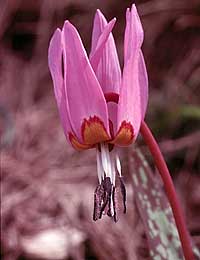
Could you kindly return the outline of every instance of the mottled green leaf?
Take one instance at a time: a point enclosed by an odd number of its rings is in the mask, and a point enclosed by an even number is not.
[[[141,153],[138,149],[133,149],[129,157],[130,169],[132,176],[135,197],[137,206],[144,225],[145,231],[147,236],[150,253],[152,259],[159,260],[167,259],[170,260],[182,260],[184,259],[180,242],[177,230],[170,206],[169,205],[167,198],[161,186],[156,177],[152,172],[147,162]]]

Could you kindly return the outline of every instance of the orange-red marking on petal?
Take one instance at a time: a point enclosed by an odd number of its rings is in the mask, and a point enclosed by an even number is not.
[[[121,124],[121,125],[116,135],[116,136],[112,142],[112,143],[116,144],[120,146],[125,146],[130,145],[133,141],[134,135],[134,131],[132,126],[131,123],[124,121]]]
[[[92,148],[92,146],[87,144],[80,143],[76,137],[71,133],[67,134],[69,135],[69,139],[74,149],[79,150],[79,151],[82,150],[88,149]]]
[[[96,144],[101,142],[108,141],[110,138],[107,132],[103,123],[97,116],[92,116],[94,117],[89,117],[89,119],[84,119],[84,121],[82,125],[82,137],[85,144],[92,145]]]

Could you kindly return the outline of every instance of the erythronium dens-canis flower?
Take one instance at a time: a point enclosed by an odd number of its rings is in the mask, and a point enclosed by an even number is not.
[[[117,221],[116,202],[117,202],[116,189],[121,191],[124,210],[126,213],[126,193],[121,171],[121,166],[117,150],[121,146],[128,146],[136,140],[140,129],[141,123],[144,118],[146,110],[148,98],[148,80],[143,55],[141,49],[144,36],[142,26],[137,11],[136,6],[132,5],[131,9],[127,9],[126,14],[126,24],[124,40],[124,64],[122,72],[121,72],[114,39],[112,34],[112,30],[116,20],[115,18],[108,23],[102,13],[98,9],[95,15],[94,20],[91,51],[89,57],[87,55],[78,32],[74,26],[68,21],[65,22],[62,30],[57,29],[52,37],[49,48],[49,66],[54,86],[54,91],[62,124],[66,138],[73,147],[78,150],[83,150],[92,148],[96,148],[97,160],[97,169],[99,184],[95,190],[94,209],[93,219],[96,220],[102,217],[103,212]],[[117,95],[117,102],[107,97]]]

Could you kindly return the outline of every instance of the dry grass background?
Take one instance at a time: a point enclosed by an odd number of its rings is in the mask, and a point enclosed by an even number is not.
[[[47,64],[47,53],[49,40],[55,28],[62,25],[65,19],[69,19],[78,28],[88,52],[90,48],[92,21],[96,9],[100,8],[109,20],[115,15],[118,20],[114,31],[121,63],[123,50],[123,36],[125,21],[125,9],[131,5],[131,1],[102,1],[36,0],[32,1],[18,0],[2,0],[0,4],[0,100],[1,168],[1,255],[4,260],[43,259],[117,259],[149,259],[148,249],[142,224],[134,203],[134,192],[129,181],[127,158],[128,148],[122,151],[124,173],[128,191],[128,213],[116,224],[107,218],[97,222],[92,222],[93,194],[97,180],[95,154],[93,150],[80,153],[75,151],[67,145],[60,125]],[[194,240],[200,248],[200,198],[199,153],[200,135],[199,131],[200,39],[200,0],[152,0],[150,1],[136,1],[145,32],[144,52],[150,78],[150,99],[147,120],[161,143],[161,147],[167,159],[184,207],[188,225]],[[149,156],[140,140],[145,155]]]

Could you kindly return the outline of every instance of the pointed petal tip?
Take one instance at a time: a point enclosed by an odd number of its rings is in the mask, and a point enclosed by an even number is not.
[[[95,18],[99,18],[102,22],[103,21],[107,23],[106,19],[104,15],[101,11],[102,10],[98,9],[96,11]],[[109,23],[112,23],[110,22],[115,23],[117,19],[116,18],[115,16]]]
[[[114,21],[112,22],[115,23],[117,19],[115,16],[110,22]]]
[[[135,4],[133,3],[131,7],[131,10],[134,9],[136,10],[137,9]]]
[[[138,19],[139,17],[138,10],[135,4],[132,4],[131,8],[127,8],[126,13],[127,17],[129,14],[136,15]]]
[[[64,28],[68,27],[71,23],[67,20],[64,22],[63,29],[64,31]]]
[[[131,8],[131,14],[136,16],[138,25],[139,27],[143,27],[142,26],[139,15],[137,8],[135,4],[133,4]]]
[[[99,22],[101,20],[105,20],[105,18],[103,14],[100,9],[97,9],[95,15],[94,19],[99,19]]]
[[[101,15],[102,15],[102,13],[100,9],[97,9],[96,12],[96,14]]]
[[[126,10],[126,14],[130,13],[130,8],[127,8]]]
[[[132,4],[130,12],[138,14],[136,13],[138,13],[137,8],[135,4]]]
[[[61,29],[60,28],[56,28],[56,30],[54,31],[50,40],[50,45],[52,41],[61,33]]]
[[[61,33],[61,29],[59,28],[58,27],[55,31],[55,33]]]
[[[54,32],[50,40],[50,45],[51,45],[55,38],[58,37],[59,34],[61,34],[61,32],[60,28],[57,28]]]
[[[51,38],[49,43],[48,54],[48,62],[50,67],[51,65],[49,64],[53,62],[53,57],[56,55],[54,55],[56,51],[56,50],[61,48],[60,43],[61,35],[61,31],[58,27],[53,34]]]
[[[108,23],[110,26],[110,33],[111,33],[114,26],[116,22],[116,18],[115,17]]]
[[[63,33],[65,31],[63,30],[72,29],[76,29],[74,25],[68,20],[67,19],[64,23],[62,30]]]
[[[70,23],[69,20],[65,20],[64,25],[66,25]]]
[[[77,41],[77,36],[79,39],[80,40],[81,40],[80,37],[79,33],[75,26],[70,22],[67,20],[66,20],[63,27],[62,31],[63,35],[63,39],[66,43],[66,38],[68,42],[70,37],[70,39],[75,38]]]

